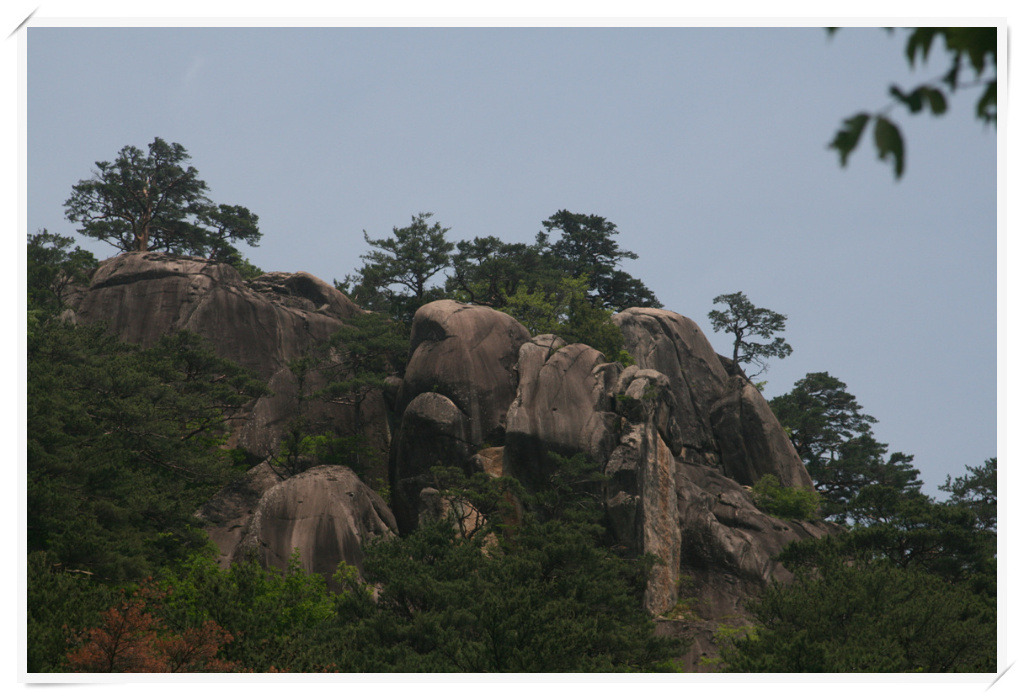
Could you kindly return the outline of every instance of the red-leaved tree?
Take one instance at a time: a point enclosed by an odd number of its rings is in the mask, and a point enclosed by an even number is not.
[[[179,632],[169,629],[163,621],[147,608],[158,607],[166,592],[152,588],[147,583],[122,602],[104,613],[102,624],[79,635],[80,644],[66,655],[71,671],[99,673],[125,672],[148,673],[193,672],[224,672],[236,670],[234,663],[216,658],[221,647],[233,640],[232,635],[212,620],[208,620],[198,627],[191,627]]]

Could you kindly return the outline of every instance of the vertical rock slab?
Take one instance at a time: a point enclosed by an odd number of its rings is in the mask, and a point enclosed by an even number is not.
[[[700,329],[693,321],[679,314],[662,309],[631,308],[615,315],[612,319],[622,332],[625,340],[625,348],[635,360],[637,368],[659,371],[666,376],[675,398],[676,408],[673,412],[670,447],[677,456],[704,463],[714,463],[716,451],[714,437],[709,418],[710,406],[724,394],[728,377],[717,355]]]
[[[674,404],[674,397],[665,376],[653,370],[640,370],[633,366],[621,373],[617,387],[616,408],[625,423],[619,444],[612,453],[605,468],[608,517],[612,533],[630,556],[649,555],[655,557],[644,595],[644,607],[653,614],[661,614],[673,607],[677,599],[681,547],[674,456],[663,438]]]
[[[470,421],[448,397],[432,392],[425,392],[416,396],[406,408],[394,444],[392,481],[394,507],[399,527],[403,533],[413,530],[419,522],[423,503],[420,497],[422,490],[431,485],[430,470],[436,465],[462,467],[475,452],[468,438]]]
[[[749,489],[714,469],[699,465],[677,462],[676,478],[681,549],[680,570],[686,595],[694,599],[693,610],[701,619],[725,621],[731,619],[741,622],[746,618],[745,601],[759,594],[772,581],[788,581],[792,575],[773,558],[790,542],[813,537],[818,538],[841,531],[841,527],[832,523],[783,520],[759,511],[753,503]]]
[[[424,305],[415,313],[411,334],[410,358],[396,401],[397,414],[401,416],[409,404],[420,394],[430,392],[446,396],[468,419],[468,439],[477,446],[487,442],[501,443],[504,433],[506,412],[515,395],[515,380],[513,372],[520,346],[530,338],[529,333],[524,326],[508,315],[487,307],[473,306],[449,300],[441,300]]]
[[[730,377],[726,393],[711,407],[710,417],[721,455],[721,467],[724,474],[744,485],[753,485],[765,474],[774,474],[783,486],[791,487],[812,488],[813,483],[792,443],[761,393],[746,378]]]
[[[519,380],[516,396],[508,411],[504,460],[509,473],[529,487],[543,483],[550,467],[548,453],[553,452],[566,456],[582,453],[599,465],[604,465],[618,441],[617,428],[619,420],[613,406],[613,393],[622,365],[606,363],[603,354],[588,346],[580,344],[567,345],[552,335],[541,335],[520,347],[517,371]]]

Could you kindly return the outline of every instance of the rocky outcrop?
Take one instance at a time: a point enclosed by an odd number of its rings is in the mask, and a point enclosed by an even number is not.
[[[608,480],[606,487],[606,505],[611,529],[616,539],[632,556],[645,555],[655,557],[645,594],[644,604],[649,611],[660,612],[670,609],[676,603],[680,561],[680,540],[674,457],[664,438],[676,424],[672,422],[675,400],[667,378],[655,370],[639,370],[634,365],[621,374],[616,389],[616,409],[621,419],[618,444],[605,465],[604,473]]]
[[[210,340],[218,354],[254,371],[262,380],[268,380],[291,360],[300,356],[312,343],[325,341],[343,320],[362,312],[339,291],[307,273],[270,273],[246,284],[232,266],[203,259],[149,252],[124,253],[101,263],[75,307],[76,318],[85,323],[104,323],[111,333],[127,342],[150,346],[161,336],[181,328],[192,331]]]
[[[398,426],[391,455],[391,476],[396,514],[403,531],[416,527],[423,505],[419,498],[420,491],[430,483],[428,476],[430,468],[437,465],[470,468],[466,460],[487,443],[504,443],[508,408],[515,395],[516,384],[514,368],[521,345],[529,339],[528,330],[509,316],[493,309],[444,300],[422,306],[414,316],[411,334],[410,359],[395,398]]]
[[[638,368],[658,371],[667,378],[677,405],[672,417],[668,439],[674,454],[695,461],[711,464],[715,462],[717,449],[709,416],[710,407],[724,394],[728,377],[717,355],[700,329],[692,320],[673,312],[661,309],[630,308],[614,316],[612,320],[622,330],[626,349],[634,359]]]
[[[787,581],[791,576],[773,557],[792,541],[820,536],[839,531],[837,526],[819,521],[815,522],[783,520],[762,512],[754,505],[750,490],[717,470],[700,465],[677,462],[676,478],[681,542],[681,571],[694,580],[686,582],[691,594],[697,598],[696,611],[706,619],[725,619],[731,616],[743,617],[743,600],[759,592],[772,580]]]
[[[271,393],[253,404],[231,441],[260,459],[274,453],[287,424],[299,413],[295,379],[287,366],[310,348],[324,342],[350,318],[363,312],[338,290],[308,273],[269,273],[245,282],[232,266],[203,259],[152,252],[125,253],[101,263],[86,288],[75,292],[72,318],[81,323],[100,323],[121,340],[149,347],[163,335],[183,328],[206,338],[218,354],[247,368],[269,384]],[[389,433],[382,395],[375,394],[362,403],[358,417],[351,406],[310,401],[302,408],[316,424],[330,426],[344,434],[359,433],[381,456],[372,471],[376,480],[386,480],[384,457],[388,451]],[[317,377],[311,377],[307,392],[315,388]]]
[[[552,452],[567,456],[582,453],[597,464],[604,465],[616,444],[618,416],[613,409],[613,391],[622,367],[616,363],[607,363],[601,353],[584,344],[566,345],[562,340],[550,335],[542,335],[521,346],[517,363],[518,386],[515,398],[508,410],[504,463],[510,475],[529,485],[538,485],[544,482],[551,465],[548,455]]]
[[[361,570],[364,545],[375,538],[393,535],[398,530],[394,518],[382,498],[361,482],[348,467],[322,464],[284,481],[262,464],[250,472],[245,479],[225,489],[197,514],[209,523],[208,530],[220,549],[223,564],[253,558],[266,568],[286,569],[293,553],[297,548],[304,571],[323,574],[331,585],[330,577],[343,561]]]
[[[426,387],[452,386],[436,380],[452,372],[453,363],[440,348],[482,348],[453,323],[424,322],[414,333],[428,349],[415,360],[416,383],[404,381],[400,392],[407,407],[394,475],[413,473],[418,440],[433,460],[443,457],[466,468],[514,476],[528,488],[540,487],[559,462],[549,456],[583,454],[605,472],[605,506],[613,536],[629,556],[651,555],[655,561],[645,595],[645,606],[671,630],[682,622],[702,639],[701,654],[714,651],[713,632],[718,623],[742,624],[746,617],[744,602],[774,580],[786,580],[790,574],[773,559],[789,541],[828,534],[833,525],[784,521],[757,510],[748,487],[766,474],[776,475],[784,485],[809,487],[811,482],[791,443],[760,393],[729,360],[717,354],[695,323],[676,313],[654,309],[630,309],[613,317],[636,364],[625,368],[583,344],[568,344],[551,334],[500,346],[502,354],[519,345],[513,372],[506,374],[508,354],[501,355],[502,379],[515,389],[504,420],[492,418],[489,425],[504,425],[504,445],[464,456],[480,446],[480,434],[469,429],[473,420],[456,398],[445,404]],[[426,483],[410,482],[408,500],[415,492],[421,501],[404,519],[437,517],[444,502]],[[447,302],[424,316],[447,319],[464,306]],[[496,358],[476,357],[476,365],[497,365]],[[473,395],[463,386],[444,395]]]
[[[131,253],[102,263],[88,287],[74,294],[74,316],[81,322],[102,322],[122,340],[149,345],[163,334],[183,327],[208,338],[220,355],[243,364],[269,383],[273,393],[254,404],[235,440],[255,454],[273,452],[281,432],[299,412],[334,431],[356,430],[389,456],[388,466],[370,475],[391,487],[395,513],[346,466],[320,465],[285,480],[265,462],[219,493],[198,512],[221,553],[221,564],[252,556],[265,566],[284,567],[297,547],[305,570],[331,575],[341,560],[360,568],[364,544],[464,507],[436,490],[429,469],[439,464],[494,476],[513,475],[528,488],[542,485],[559,462],[549,456],[584,454],[605,473],[604,496],[611,532],[627,554],[656,558],[643,602],[665,630],[697,632],[699,653],[713,654],[713,628],[720,623],[743,624],[746,599],[790,574],[772,559],[789,541],[828,534],[834,526],[781,520],[756,509],[748,487],[768,473],[785,485],[807,487],[812,483],[792,445],[760,393],[727,358],[717,355],[695,322],[667,310],[633,308],[613,317],[636,364],[626,368],[584,344],[568,344],[551,335],[532,338],[522,324],[492,309],[443,300],[422,307],[414,318],[409,362],[402,380],[393,379],[355,415],[350,407],[309,404],[299,392],[288,364],[361,311],[336,289],[305,273],[271,273],[247,282],[227,265],[154,253]],[[395,435],[391,443],[385,404],[396,412]],[[476,514],[458,511],[460,523],[476,526]],[[510,499],[508,510],[520,518],[522,505]],[[316,389],[316,375],[305,389]]]
[[[766,474],[776,475],[784,486],[810,487],[812,483],[790,440],[758,390],[729,359],[716,353],[700,329],[692,320],[667,310],[630,308],[612,318],[623,332],[626,350],[635,358],[637,368],[656,370],[667,378],[675,404],[670,410],[671,416],[663,419],[662,434],[675,455],[684,461],[711,466],[719,465],[724,472],[743,484],[752,485]]]
[[[410,356],[396,402],[397,412],[400,416],[415,397],[424,392],[438,393],[449,398],[468,419],[469,440],[478,445],[488,442],[500,442],[503,436],[507,409],[515,394],[515,383],[512,371],[517,359],[519,347],[531,337],[524,326],[510,316],[487,307],[473,306],[449,300],[442,300],[425,305],[415,313],[411,333]]]

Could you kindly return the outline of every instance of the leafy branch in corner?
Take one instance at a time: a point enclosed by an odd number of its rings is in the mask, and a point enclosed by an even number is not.
[[[887,116],[895,106],[902,105],[913,115],[927,110],[934,116],[940,116],[948,112],[950,95],[959,89],[982,86],[984,90],[978,100],[975,109],[976,117],[986,125],[995,123],[997,115],[996,65],[997,57],[997,31],[995,27],[921,27],[911,29],[905,49],[905,54],[912,69],[918,61],[926,62],[935,38],[942,35],[950,61],[949,68],[940,76],[907,91],[894,84],[888,89],[893,101],[876,113],[860,112],[845,119],[828,147],[838,152],[841,165],[845,167],[851,152],[856,149],[869,123],[873,123],[873,140],[879,160],[892,162],[896,180],[903,176],[905,168],[905,144],[899,126]],[[962,82],[965,59],[974,73],[975,81]],[[834,34],[837,28],[828,28],[829,35]]]

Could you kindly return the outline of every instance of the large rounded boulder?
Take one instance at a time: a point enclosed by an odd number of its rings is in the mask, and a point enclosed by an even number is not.
[[[474,453],[467,439],[469,420],[448,397],[432,392],[424,392],[415,397],[404,411],[401,424],[393,446],[393,498],[397,520],[403,533],[415,528],[420,519],[421,501],[420,492],[434,483],[429,470],[438,465],[462,467]]]
[[[329,581],[340,563],[344,562],[361,570],[364,547],[375,538],[391,536],[397,532],[397,526],[390,510],[381,497],[360,481],[350,468],[334,465],[320,465],[279,483],[263,493],[248,521],[244,534],[232,554],[232,559],[254,558],[265,568],[286,569],[293,552],[298,551],[303,569],[308,572],[323,574]]]
[[[753,485],[764,475],[775,475],[785,487],[812,488],[813,482],[792,443],[761,393],[748,380],[735,375],[729,379],[729,390],[711,407],[710,417],[720,450],[721,468],[724,474],[745,485]]]
[[[514,367],[520,346],[531,336],[524,326],[508,315],[487,307],[469,305],[449,300],[441,300],[423,306],[415,313],[411,333],[410,357],[397,398],[396,410],[399,416],[420,393],[431,392],[445,396],[468,418],[467,440],[478,446],[486,442],[500,443],[504,432],[506,412],[515,395]]]

